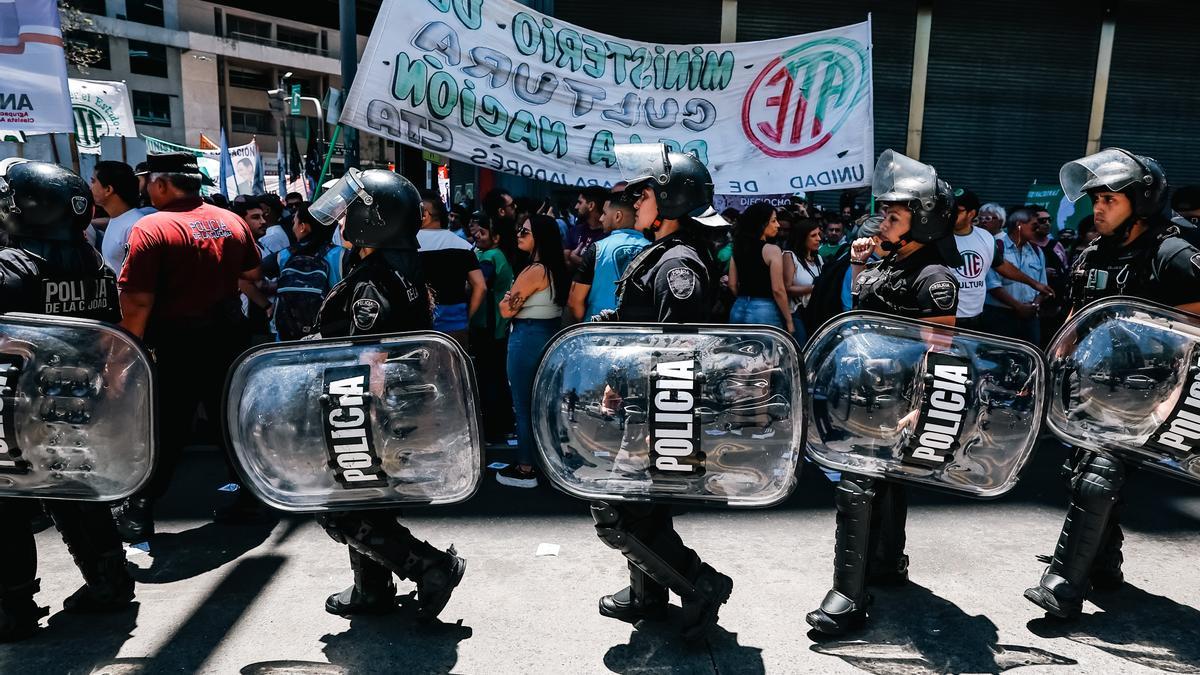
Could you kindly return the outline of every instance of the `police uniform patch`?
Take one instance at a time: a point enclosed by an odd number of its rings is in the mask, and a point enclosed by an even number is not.
[[[934,305],[941,310],[950,310],[954,305],[956,298],[958,288],[956,283],[945,280],[935,282],[929,286],[929,292]]]
[[[355,327],[360,330],[365,331],[369,330],[373,327],[379,316],[381,309],[380,303],[373,299],[363,298],[355,301],[352,305],[351,310]]]
[[[674,297],[681,300],[685,300],[691,297],[695,291],[696,285],[696,278],[694,273],[691,269],[684,267],[668,270],[667,277],[668,287]]]
[[[88,204],[86,197],[80,196],[72,196],[71,201],[72,209],[76,215],[82,215],[85,211]]]
[[[1200,252],[1191,256],[1190,260],[1194,267],[1200,270]]]

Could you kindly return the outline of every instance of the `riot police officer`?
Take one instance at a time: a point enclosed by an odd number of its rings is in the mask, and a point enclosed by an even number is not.
[[[654,240],[631,261],[618,282],[617,310],[602,314],[602,318],[634,322],[692,323],[709,321],[715,291],[716,261],[704,229],[729,225],[712,209],[713,183],[707,168],[694,155],[670,151],[662,144],[618,145],[614,151],[627,182],[625,198],[635,206],[635,227]],[[659,619],[665,615],[670,590],[681,596],[684,616],[683,636],[687,639],[700,638],[717,620],[720,606],[728,600],[732,590],[732,580],[701,561],[696,552],[685,545],[673,527],[671,508],[663,504],[594,502],[591,508],[599,537],[629,559],[630,586],[599,599],[600,614],[632,623],[645,619]]]
[[[417,237],[421,216],[421,196],[408,180],[388,170],[351,170],[309,207],[310,214],[331,227],[344,218],[342,237],[352,247],[348,270],[340,283],[333,288],[319,311],[317,331],[324,338],[431,329],[433,309],[421,274]],[[444,607],[465,572],[465,561],[457,556],[453,546],[444,552],[417,538],[397,520],[400,514],[393,510],[331,513],[320,520],[332,538],[348,546],[354,585],[327,598],[326,611],[340,615],[388,612],[396,607],[393,574],[416,582],[419,618],[434,619]]]
[[[1159,162],[1118,148],[1109,148],[1063,165],[1059,176],[1066,196],[1074,202],[1086,193],[1092,198],[1095,226],[1100,236],[1079,254],[1071,272],[1071,314],[1094,300],[1122,294],[1170,305],[1194,313],[1200,313],[1200,251],[1181,236],[1178,227],[1168,219],[1168,183]],[[1128,468],[1122,460],[1104,451],[1079,449],[1069,461],[1071,501],[1055,552],[1038,585],[1025,591],[1025,597],[1057,618],[1076,618],[1090,588],[1110,590],[1123,584],[1121,543],[1123,539],[1119,521],[1120,494]]]
[[[873,195],[885,212],[878,237],[861,237],[851,245],[853,307],[954,326],[959,287],[952,269],[962,264],[953,235],[955,208],[951,187],[937,176],[936,169],[888,149],[879,158],[872,180]],[[867,584],[897,584],[907,582],[908,557],[904,553],[907,498],[902,485],[844,472],[834,494],[837,507],[833,586],[820,605],[805,618],[820,634],[839,635],[863,622],[870,599],[866,591]],[[884,255],[880,261],[868,262],[876,248]]]
[[[9,247],[0,249],[0,311],[79,317],[117,323],[120,319],[115,277],[98,252],[85,241],[84,232],[93,215],[93,200],[87,183],[77,175],[54,164],[13,159],[0,162],[0,224],[9,239]],[[84,578],[86,584],[64,601],[64,610],[76,612],[100,612],[121,610],[134,599],[134,583],[125,566],[125,556],[108,504],[57,500],[0,499],[0,539],[5,551],[0,556],[0,642],[22,639],[32,634],[48,610],[35,604],[34,595],[39,589],[32,521],[40,504],[50,513]],[[47,302],[46,284],[67,282],[82,295],[78,303]]]

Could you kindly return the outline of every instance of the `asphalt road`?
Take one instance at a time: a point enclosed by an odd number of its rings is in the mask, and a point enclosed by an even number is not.
[[[773,510],[748,512],[697,510],[678,518],[679,530],[710,564],[735,578],[734,594],[721,613],[720,625],[702,645],[686,646],[674,638],[677,610],[664,622],[633,626],[598,616],[596,599],[625,585],[623,560],[594,536],[585,505],[544,485],[533,491],[500,487],[489,474],[479,495],[463,505],[410,512],[407,522],[415,533],[442,548],[453,542],[468,561],[467,575],[437,624],[416,624],[408,597],[395,615],[347,620],[323,612],[324,597],[351,582],[344,549],[328,538],[310,517],[284,517],[255,525],[225,526],[206,522],[225,471],[215,452],[190,451],[159,514],[159,532],[148,552],[130,551],[138,582],[136,604],[125,613],[96,617],[62,614],[61,601],[82,582],[55,530],[39,533],[41,602],[52,607],[47,628],[25,643],[0,646],[0,673],[14,673],[549,673],[877,673],[998,672],[1022,666],[1022,673],[1200,672],[1200,569],[1200,490],[1141,471],[1128,482],[1126,515],[1126,588],[1094,596],[1082,619],[1070,625],[1048,620],[1020,595],[1041,573],[1035,555],[1052,551],[1066,500],[1057,472],[1062,450],[1052,441],[1039,450],[1020,485],[999,502],[979,502],[914,491],[907,532],[912,584],[878,593],[868,629],[843,640],[815,642],[802,617],[820,601],[830,580],[833,525],[831,485],[810,466],[789,502]],[[534,555],[543,542],[560,546],[557,556]]]

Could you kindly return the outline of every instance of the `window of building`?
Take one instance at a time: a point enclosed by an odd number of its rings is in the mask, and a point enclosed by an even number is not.
[[[164,17],[163,4],[165,0],[126,0],[126,16],[128,20],[149,25],[164,26]]]
[[[271,134],[275,132],[274,120],[271,113],[264,111],[236,108],[231,108],[231,128],[234,132],[258,134]]]
[[[166,46],[133,40],[129,40],[129,55],[130,69],[131,73],[160,77],[168,77],[168,70],[166,54]]]
[[[73,32],[64,36],[64,40],[78,50],[85,50],[86,55],[98,57],[95,61],[88,64],[88,68],[112,70],[108,36],[94,33],[82,32]]]
[[[131,90],[131,98],[134,109],[134,118],[136,123],[148,125],[171,127],[170,97],[164,94]]]
[[[82,12],[94,14],[101,16],[106,16],[106,0],[76,0],[71,4]]]
[[[233,15],[226,15],[226,37],[261,43],[269,43],[271,38],[271,24]]]
[[[290,50],[314,53],[318,52],[318,33],[300,30],[278,25],[276,33],[276,41],[278,46]]]
[[[229,84],[234,87],[261,90],[265,90],[273,88],[269,74],[265,72],[247,68],[237,67],[229,67]]]

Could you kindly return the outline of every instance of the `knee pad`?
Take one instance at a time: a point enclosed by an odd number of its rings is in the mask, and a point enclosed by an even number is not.
[[[869,507],[875,495],[875,479],[864,476],[844,474],[835,489],[835,505],[839,511],[858,511]]]
[[[1073,497],[1078,505],[1085,510],[1092,511],[1104,508],[1110,508],[1116,501],[1123,486],[1126,470],[1122,461],[1100,453],[1092,453],[1089,457],[1085,458],[1080,464],[1072,486]]]

